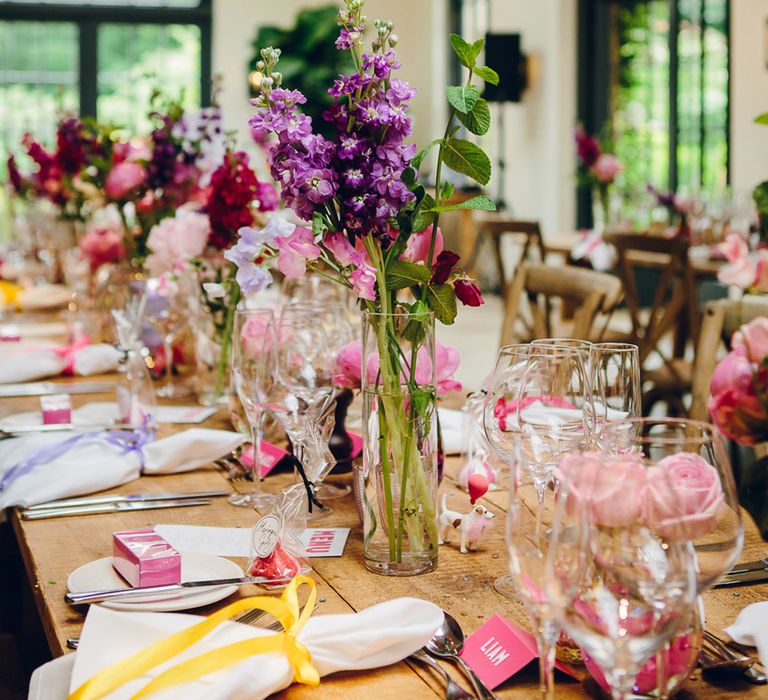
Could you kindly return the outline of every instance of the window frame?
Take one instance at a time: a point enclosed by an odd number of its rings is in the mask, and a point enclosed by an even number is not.
[[[599,133],[611,115],[613,60],[612,49],[619,50],[614,41],[618,6],[622,4],[631,4],[643,0],[578,0],[577,110],[578,119],[588,133]],[[677,170],[680,133],[678,118],[679,107],[677,97],[679,60],[678,41],[680,26],[680,16],[678,0],[667,0],[670,10],[668,117],[669,148],[668,178],[670,191],[676,191],[678,184]],[[730,2],[725,2],[725,25],[728,44],[728,98],[725,118],[726,150],[726,183],[731,183],[731,144],[730,133],[732,90],[732,70],[731,9]],[[592,203],[590,187],[582,185],[577,189],[577,227],[588,228],[592,226]]]
[[[211,94],[212,56],[212,0],[200,0],[197,7],[159,7],[112,5],[97,5],[0,2],[0,21],[69,22],[77,25],[79,40],[79,63],[78,68],[79,84],[79,112],[81,116],[96,116],[98,92],[98,29],[100,24],[184,24],[198,26],[200,33],[200,94],[201,106],[210,106]]]

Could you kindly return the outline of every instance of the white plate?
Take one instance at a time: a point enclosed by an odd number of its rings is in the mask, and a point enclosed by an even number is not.
[[[223,599],[237,590],[237,586],[229,585],[185,590],[170,597],[157,598],[129,601],[112,600],[99,603],[103,606],[119,610],[160,612],[184,610],[208,605]],[[83,564],[69,575],[67,585],[69,593],[122,588],[127,588],[125,582],[112,567],[112,557],[106,557]],[[238,565],[226,558],[200,553],[186,552],[181,555],[181,578],[183,582],[191,581],[243,577],[244,573]]]

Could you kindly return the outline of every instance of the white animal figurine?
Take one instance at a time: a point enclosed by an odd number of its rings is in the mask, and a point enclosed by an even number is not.
[[[438,529],[439,544],[447,543],[452,530],[458,530],[460,535],[460,552],[465,553],[476,550],[485,530],[493,525],[494,514],[481,504],[476,504],[466,515],[448,509],[446,505],[446,495],[444,493],[441,504],[441,512],[439,516]]]

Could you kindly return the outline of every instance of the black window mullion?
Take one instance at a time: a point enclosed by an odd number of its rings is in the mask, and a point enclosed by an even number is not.
[[[78,23],[80,39],[79,52],[79,84],[80,112],[81,116],[97,117],[98,77],[98,22],[91,20],[83,20]]]
[[[678,78],[679,62],[678,47],[680,18],[677,0],[669,0],[669,113],[668,117],[669,149],[668,178],[670,191],[676,191],[678,175],[677,168],[677,156],[679,132],[678,117]]]
[[[199,23],[201,47],[200,60],[201,64],[200,69],[200,96],[201,106],[208,106],[211,104],[212,58],[212,28],[210,20]]]

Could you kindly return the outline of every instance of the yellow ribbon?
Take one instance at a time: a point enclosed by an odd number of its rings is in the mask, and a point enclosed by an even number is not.
[[[258,596],[241,599],[227,606],[194,625],[167,637],[127,658],[101,670],[70,695],[68,700],[93,700],[104,696],[192,646],[220,624],[246,610],[260,609],[274,616],[284,628],[284,632],[239,642],[204,653],[170,668],[157,676],[133,695],[133,699],[144,697],[159,690],[186,683],[213,672],[239,663],[253,655],[274,652],[284,652],[292,668],[297,682],[312,686],[320,685],[319,674],[312,664],[309,650],[295,637],[314,611],[316,596],[315,582],[306,576],[296,576],[287,587],[280,598]],[[304,609],[300,613],[297,592],[303,583],[310,585],[310,594]]]
[[[8,281],[0,280],[0,295],[2,298],[3,305],[13,305],[18,311],[20,308],[20,294],[21,288],[17,285]]]

